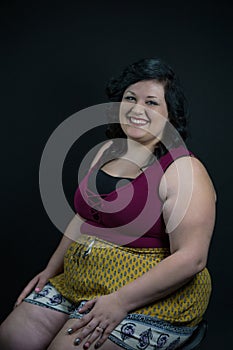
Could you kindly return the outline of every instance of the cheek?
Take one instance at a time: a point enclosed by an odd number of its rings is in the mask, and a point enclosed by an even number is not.
[[[133,105],[132,103],[126,102],[121,102],[120,109],[120,115],[124,116],[123,117],[132,109]]]
[[[164,114],[164,116],[168,121],[168,111],[166,107],[164,110],[163,116]]]
[[[168,119],[168,109],[166,104],[163,108],[162,113],[163,116],[167,119]]]
[[[126,118],[127,114],[130,110],[131,108],[131,104],[127,103],[121,103],[119,111],[119,118],[120,122],[126,122]]]
[[[124,132],[125,130],[125,125],[127,122],[125,115],[126,112],[124,107],[122,107],[124,108],[120,107],[119,114],[119,122]]]
[[[150,127],[150,131],[154,136],[158,136],[163,130],[168,120],[169,119],[162,114],[161,113],[157,113],[155,117],[155,115],[151,116],[151,120],[152,120]]]
[[[158,109],[157,110],[158,113],[165,118],[168,119],[168,111],[167,106],[164,102],[164,104],[160,105]]]

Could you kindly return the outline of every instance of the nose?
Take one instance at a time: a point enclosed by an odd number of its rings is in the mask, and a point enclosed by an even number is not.
[[[134,104],[131,110],[131,112],[132,112],[136,115],[140,115],[144,114],[144,107],[141,105],[137,103],[135,104]]]

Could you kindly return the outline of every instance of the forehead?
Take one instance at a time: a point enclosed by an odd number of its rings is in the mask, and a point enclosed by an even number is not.
[[[155,80],[142,80],[144,81],[140,81],[131,85],[126,88],[125,93],[132,93],[132,92],[136,94],[136,95],[140,95],[142,97],[152,96],[159,97],[164,97],[164,86],[162,82],[159,82]]]

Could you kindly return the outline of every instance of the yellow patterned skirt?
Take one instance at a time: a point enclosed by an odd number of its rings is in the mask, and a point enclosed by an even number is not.
[[[65,255],[64,262],[64,273],[63,273],[49,280],[63,296],[74,303],[78,303],[84,300],[90,300],[98,296],[109,294],[117,290],[126,284],[134,280],[153,267],[170,254],[168,248],[134,248],[118,246],[114,244],[92,236],[85,235],[81,235],[77,242],[73,242],[68,249]],[[199,273],[187,284],[168,296],[157,301],[147,306],[134,311],[134,313],[151,316],[178,325],[192,327],[196,325],[200,322],[208,304],[211,292],[211,278],[206,268]]]

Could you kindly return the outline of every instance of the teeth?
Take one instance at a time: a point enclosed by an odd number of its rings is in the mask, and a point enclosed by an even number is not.
[[[135,124],[140,125],[145,125],[149,122],[148,121],[140,119],[135,119],[137,118],[130,117],[130,121]]]

